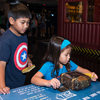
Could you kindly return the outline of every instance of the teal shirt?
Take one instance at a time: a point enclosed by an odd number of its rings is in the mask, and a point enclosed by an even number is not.
[[[44,63],[44,64],[39,71],[40,72],[43,74],[43,78],[47,80],[51,80],[52,79],[51,74],[51,73],[54,68],[54,64],[51,62],[48,62]],[[59,76],[63,73],[68,72],[65,66],[63,64],[63,68],[60,68],[59,71],[58,76]],[[77,69],[78,65],[77,66],[74,62],[70,61],[71,69],[71,71],[73,71]],[[56,75],[56,72],[55,73]]]

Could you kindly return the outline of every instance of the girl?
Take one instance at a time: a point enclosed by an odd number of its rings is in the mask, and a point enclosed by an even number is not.
[[[57,36],[56,37],[52,37],[48,45],[48,49],[47,50],[46,55],[45,55],[43,60],[44,62],[40,70],[32,77],[31,82],[32,83],[36,85],[43,86],[51,87],[51,86],[55,89],[60,87],[60,83],[59,79],[58,79],[61,74],[69,71],[75,71],[83,73],[89,73],[93,75],[94,76],[96,77],[92,78],[92,81],[96,81],[98,77],[94,72],[90,72],[90,71],[81,67],[77,65],[73,62],[70,60],[70,56],[72,47],[71,43],[67,40],[61,37]]]

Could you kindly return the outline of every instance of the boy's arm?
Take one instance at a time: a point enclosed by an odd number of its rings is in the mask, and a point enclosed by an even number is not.
[[[5,72],[6,62],[2,61],[0,61],[0,93],[5,94],[7,94],[11,92],[9,90],[11,89],[8,87],[6,87],[5,78]]]
[[[6,62],[2,61],[0,61],[0,88],[7,86],[5,84],[5,72]]]

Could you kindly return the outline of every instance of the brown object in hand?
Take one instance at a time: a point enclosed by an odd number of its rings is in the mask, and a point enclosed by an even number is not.
[[[34,63],[32,66],[28,67],[27,67],[21,71],[23,72],[21,73],[27,73],[31,71],[31,70],[35,68],[35,67]]]
[[[61,74],[61,84],[65,87],[69,89],[76,90],[78,90],[86,88],[90,86],[91,84],[91,78],[88,76],[78,72],[72,71],[74,72],[69,72]]]

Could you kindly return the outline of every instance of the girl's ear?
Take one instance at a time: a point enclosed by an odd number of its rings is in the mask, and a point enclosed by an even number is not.
[[[14,19],[11,17],[9,17],[9,22],[12,26],[14,23]]]

